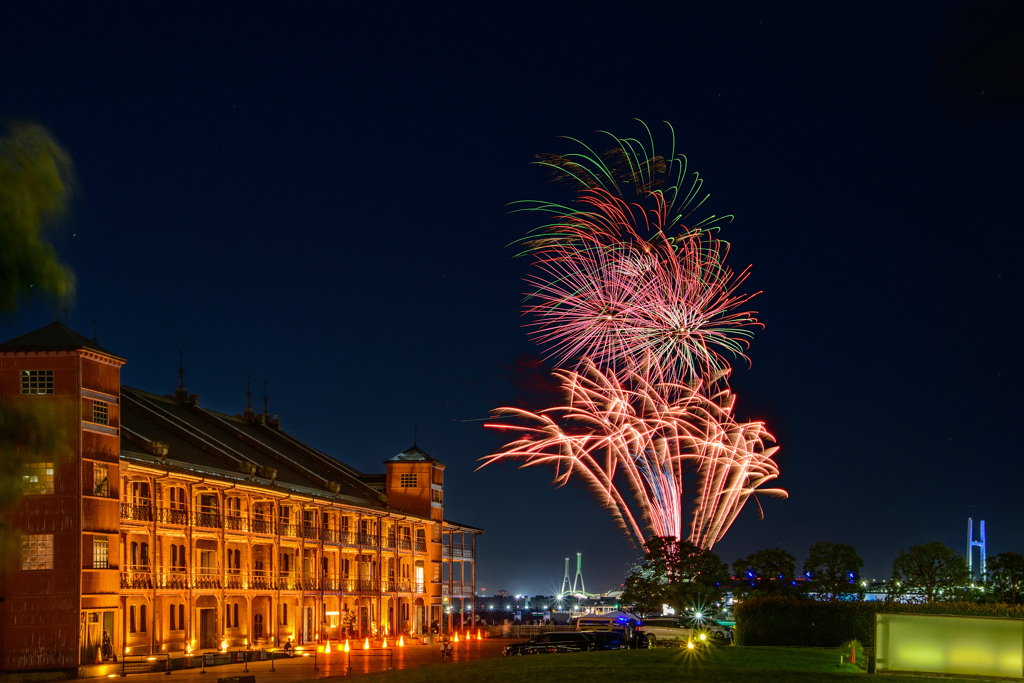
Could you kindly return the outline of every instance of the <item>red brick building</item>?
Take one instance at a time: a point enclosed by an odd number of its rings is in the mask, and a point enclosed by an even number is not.
[[[387,461],[385,474],[363,474],[282,431],[278,418],[246,408],[240,416],[207,410],[181,384],[173,395],[160,395],[120,385],[120,368],[126,361],[58,322],[0,345],[0,402],[69,400],[76,408],[65,453],[27,466],[21,502],[12,523],[23,535],[20,556],[8,558],[0,585],[0,666],[3,670],[80,669],[130,654],[184,653],[224,647],[270,647],[335,639],[349,631],[361,635],[420,634],[451,611],[455,627],[472,619],[476,528],[444,520],[444,465],[415,446]]]

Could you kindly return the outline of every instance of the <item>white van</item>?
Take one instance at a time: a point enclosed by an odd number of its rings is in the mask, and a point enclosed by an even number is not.
[[[619,611],[606,614],[588,614],[577,617],[575,626],[577,631],[626,631],[635,627],[641,621],[634,615]]]
[[[655,647],[658,640],[690,640],[693,636],[693,630],[685,626],[682,620],[675,617],[654,617],[642,621],[639,630],[646,635],[650,647]]]

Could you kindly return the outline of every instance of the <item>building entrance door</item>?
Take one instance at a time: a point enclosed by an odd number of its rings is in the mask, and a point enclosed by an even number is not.
[[[217,637],[218,633],[217,624],[217,609],[200,609],[199,629],[200,641],[199,645],[200,649],[204,649],[217,648],[219,645]]]
[[[302,637],[302,642],[307,643],[312,642],[313,638],[313,608],[307,606],[303,611]]]

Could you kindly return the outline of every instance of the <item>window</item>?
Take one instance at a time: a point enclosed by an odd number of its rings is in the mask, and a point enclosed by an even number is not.
[[[441,565],[437,562],[433,563],[433,575],[434,573],[433,580],[435,583],[441,581]]]
[[[176,615],[175,605],[171,604],[169,611],[169,630],[173,631],[177,630],[176,625],[175,619]]]
[[[185,608],[184,604],[178,604],[178,619],[179,629],[183,630],[186,628],[185,621]]]
[[[417,474],[413,473],[409,474],[404,473],[400,475],[400,487],[404,488],[415,487],[417,486]]]
[[[147,606],[143,603],[139,608],[139,629],[142,633],[147,631]]]
[[[281,611],[282,625],[288,625],[288,604],[281,604]]]
[[[93,537],[93,569],[108,569],[108,538]]]
[[[53,388],[53,370],[22,370],[22,395],[51,395],[54,393]]]
[[[343,558],[341,561],[342,577],[346,579],[350,577],[350,558]]]
[[[30,463],[25,466],[25,470],[22,478],[23,484],[23,493],[26,495],[42,495],[54,493],[53,482],[53,477],[54,467],[53,463]]]
[[[142,541],[140,551],[141,549],[141,563],[142,567],[147,568],[149,567],[149,544]]]
[[[432,502],[437,503],[441,503],[441,492],[437,490],[432,490]]]
[[[93,423],[103,425],[108,425],[108,404],[104,402],[94,401],[93,404]]]
[[[235,603],[233,607],[233,623],[235,628],[238,628],[239,624],[239,603]]]
[[[42,535],[27,535],[22,538],[21,551],[21,571],[53,570],[53,534],[44,534]]]
[[[136,607],[133,605],[129,607],[129,632],[134,634],[137,630],[136,623]]]
[[[100,497],[109,497],[109,472],[107,464],[99,463],[93,463],[93,495]]]
[[[225,628],[231,628],[232,624],[231,619],[231,606],[229,603],[225,603]]]

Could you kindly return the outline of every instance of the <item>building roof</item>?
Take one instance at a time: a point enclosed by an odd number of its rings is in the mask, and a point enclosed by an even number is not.
[[[381,494],[362,479],[362,473],[307,445],[275,427],[203,408],[195,404],[121,385],[121,451],[123,456],[148,453],[151,441],[167,445],[166,463],[181,466],[238,472],[239,476],[279,486],[296,487],[327,497],[340,496],[355,504],[377,507],[383,505]],[[271,479],[269,470],[274,470],[277,474]]]
[[[424,462],[430,462],[443,464],[430,456],[424,451],[414,444],[411,448],[383,462],[413,462],[417,461]]]
[[[101,346],[95,340],[91,340],[71,329],[58,321],[0,344],[0,352],[7,351],[38,351],[88,349],[118,360],[123,360]]]

